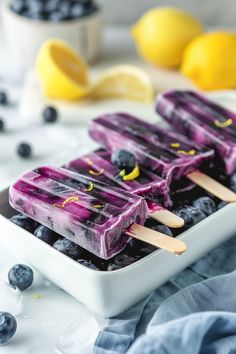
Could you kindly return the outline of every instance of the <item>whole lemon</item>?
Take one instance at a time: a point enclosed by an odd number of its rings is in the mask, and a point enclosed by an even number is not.
[[[150,10],[142,16],[140,20],[132,27],[132,33],[138,49],[140,56],[151,63],[168,68],[173,68],[178,67],[181,63],[184,50],[191,40],[203,32],[203,26],[197,19],[188,13],[185,12],[178,9],[166,7],[161,7]]]
[[[194,83],[202,89],[210,90],[213,89],[219,89],[236,88],[236,33],[228,32],[211,32],[213,33],[204,34],[193,40],[185,50],[184,57],[181,69],[182,73],[193,80]]]

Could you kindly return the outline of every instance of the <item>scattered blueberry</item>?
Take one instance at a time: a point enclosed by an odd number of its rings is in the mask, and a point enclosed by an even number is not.
[[[0,132],[3,132],[5,127],[5,123],[4,123],[3,119],[0,118]]]
[[[182,218],[183,218],[185,222],[184,229],[187,229],[191,227],[202,220],[206,217],[204,213],[199,209],[195,207],[191,206],[186,206],[176,209],[174,212]]]
[[[32,269],[28,266],[20,264],[17,264],[12,267],[9,272],[8,275],[9,284],[14,287],[16,287],[20,290],[23,291],[27,289],[32,285],[34,276]]]
[[[17,152],[20,157],[25,158],[25,159],[30,157],[32,154],[32,149],[30,145],[31,144],[25,143],[20,143],[17,148]]]
[[[80,17],[84,15],[84,8],[82,4],[78,2],[79,3],[75,3],[72,7],[70,13],[72,18],[76,18]]]
[[[66,19],[66,15],[61,11],[60,10],[56,10],[52,12],[51,12],[48,17],[50,21],[54,22],[58,22],[62,21]]]
[[[218,204],[217,209],[218,210],[219,210],[226,206],[227,204],[228,206],[228,203],[224,201],[222,201]]]
[[[12,216],[10,219],[10,221],[19,226],[32,233],[33,233],[35,229],[36,229],[38,225],[36,221],[35,221],[23,214],[19,214]]]
[[[45,122],[48,123],[53,123],[57,121],[58,119],[58,111],[53,107],[48,106],[48,107],[45,108],[43,112],[43,117]]]
[[[108,271],[112,271],[120,269],[130,265],[134,263],[137,259],[132,256],[131,256],[124,254],[119,254],[115,256],[109,264],[107,269]]]
[[[59,238],[52,246],[60,252],[68,256],[73,259],[78,259],[83,253],[84,252],[82,248],[73,242],[68,239],[64,238]]]
[[[231,191],[232,189],[235,193],[236,191],[236,171],[230,178],[230,185]]]
[[[154,230],[164,234],[168,236],[173,237],[173,234],[171,230],[168,226],[164,225],[153,225],[151,228]]]
[[[12,338],[15,335],[17,327],[17,323],[15,317],[14,317],[10,314],[6,312],[0,312],[0,345],[4,345],[8,343]]]
[[[2,91],[0,91],[0,105],[7,105],[8,103],[8,98],[6,92]]]
[[[118,170],[122,170],[124,169],[126,173],[130,173],[135,168],[136,164],[136,159],[134,155],[128,151],[123,149],[121,149],[113,152],[111,159],[113,164],[117,166],[120,169]]]
[[[206,216],[210,216],[212,214],[216,211],[216,205],[212,198],[205,196],[206,197],[201,197],[194,201],[193,204],[194,207],[199,209],[203,211]]]
[[[77,262],[84,266],[93,270],[99,270],[99,269],[96,265],[91,262],[93,261],[89,261],[84,259],[78,259]]]
[[[43,225],[39,225],[34,232],[34,235],[41,240],[51,245],[55,242],[58,238],[59,237],[57,233],[56,233],[52,230]]]

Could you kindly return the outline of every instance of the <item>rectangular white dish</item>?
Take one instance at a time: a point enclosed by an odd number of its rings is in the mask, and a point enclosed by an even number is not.
[[[47,244],[38,239],[25,230],[12,223],[7,219],[15,213],[8,203],[8,188],[0,193],[0,243],[3,243],[6,248],[18,258],[41,272],[49,279],[84,304],[93,311],[104,317],[111,317],[120,313],[128,308],[140,300],[169,279],[174,275],[188,266],[209,251],[234,235],[236,226],[235,216],[236,210],[236,203],[228,205],[183,233],[178,237],[186,242],[188,248],[186,252],[180,256],[176,256],[163,250],[158,250],[133,264],[125,268],[110,272],[92,270],[83,266],[66,256],[57,251]]]

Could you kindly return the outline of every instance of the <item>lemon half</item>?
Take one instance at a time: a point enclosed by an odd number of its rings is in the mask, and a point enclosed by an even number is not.
[[[88,69],[85,62],[77,53],[77,52],[64,41],[52,39],[53,40],[46,41],[39,52],[36,63],[36,69],[45,95],[50,98],[68,100],[74,100],[79,99],[87,95],[89,91]]]

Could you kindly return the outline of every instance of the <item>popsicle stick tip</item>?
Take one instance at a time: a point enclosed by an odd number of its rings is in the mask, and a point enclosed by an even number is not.
[[[235,193],[225,186],[223,185],[219,182],[215,180],[211,177],[199,171],[195,171],[193,172],[188,174],[187,177],[193,182],[208,192],[212,194],[223,201],[228,202],[236,202],[236,193]]]
[[[183,219],[177,215],[168,210],[162,209],[163,210],[158,210],[149,213],[149,216],[154,219],[167,226],[171,228],[180,228],[184,226],[184,219]]]

